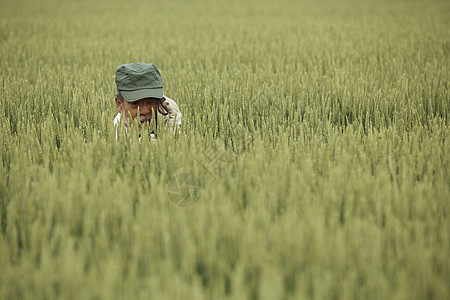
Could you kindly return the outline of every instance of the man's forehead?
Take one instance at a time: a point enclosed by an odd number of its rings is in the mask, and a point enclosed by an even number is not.
[[[154,102],[158,102],[162,99],[154,98],[144,98],[137,100],[133,102],[129,102],[132,103],[137,103],[141,102],[139,103],[148,102],[152,103]]]

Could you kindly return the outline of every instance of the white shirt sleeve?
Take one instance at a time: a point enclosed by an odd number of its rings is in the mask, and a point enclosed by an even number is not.
[[[181,121],[182,115],[180,110],[176,102],[166,96],[164,96],[158,108],[159,113],[160,113],[168,117],[170,131],[174,133],[178,130],[179,132],[181,129]],[[167,122],[167,117],[165,120],[165,125]]]
[[[116,117],[114,119],[114,124],[116,131],[116,141],[118,137],[118,127],[122,119],[121,118],[121,113],[118,113]]]

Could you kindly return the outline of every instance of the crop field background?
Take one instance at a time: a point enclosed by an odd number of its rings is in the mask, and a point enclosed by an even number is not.
[[[450,2],[446,0],[331,0],[129,1],[0,0],[0,143],[2,147],[0,169],[0,299],[450,299],[450,100],[449,96]],[[147,127],[139,140],[137,130],[119,131],[117,140],[113,120],[116,114],[114,73],[119,65],[137,61],[157,64],[165,81],[164,93],[177,102],[183,114],[181,135],[175,137],[159,125],[157,142],[151,141]]]

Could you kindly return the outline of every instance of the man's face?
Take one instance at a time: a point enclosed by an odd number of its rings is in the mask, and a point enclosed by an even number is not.
[[[158,107],[158,103],[161,99],[151,98],[146,98],[133,102],[129,102],[124,99],[122,104],[117,97],[115,98],[117,109],[122,115],[123,121],[128,125],[128,117],[130,113],[133,121],[138,115],[139,110],[139,119],[141,124],[143,124],[150,121],[152,117],[152,109],[156,114]]]

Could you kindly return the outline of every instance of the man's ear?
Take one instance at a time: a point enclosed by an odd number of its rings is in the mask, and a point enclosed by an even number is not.
[[[116,107],[117,105],[118,112],[122,114],[123,112],[123,106],[119,99],[116,97],[115,96]]]

